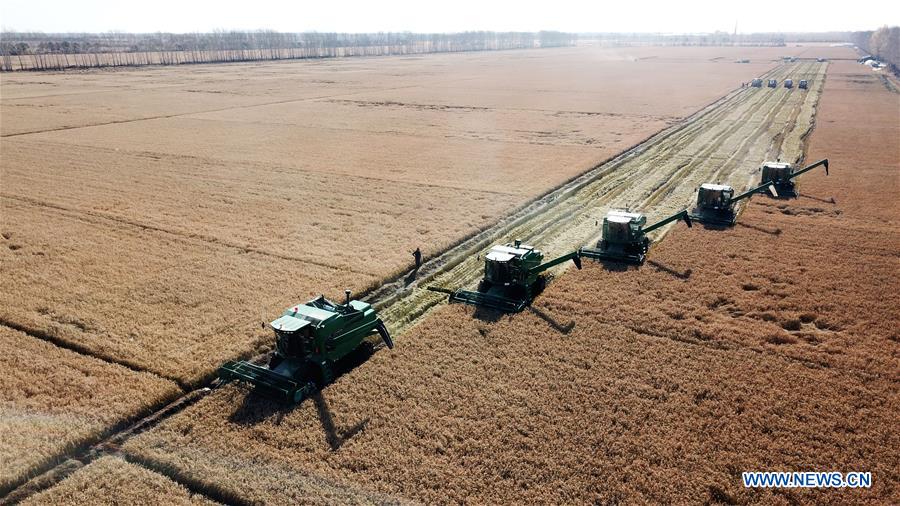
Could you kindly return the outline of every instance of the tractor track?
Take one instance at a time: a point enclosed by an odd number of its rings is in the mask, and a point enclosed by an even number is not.
[[[821,91],[827,63],[801,62],[777,66],[761,77],[782,80],[786,77],[810,79],[812,85],[809,91],[760,88],[738,89],[670,127],[520,208],[494,225],[472,236],[425,262],[417,274],[407,273],[368,292],[364,299],[373,304],[396,338],[446,300],[446,295],[423,289],[430,285],[452,288],[471,287],[481,276],[481,253],[492,244],[520,239],[545,251],[550,258],[594,242],[599,236],[598,222],[611,207],[628,207],[641,210],[653,221],[688,206],[698,185],[708,181],[728,182],[738,190],[749,187],[763,158],[779,155],[799,160],[803,155],[803,142],[814,121],[814,109]],[[149,429],[198,401],[219,384],[216,380],[210,380],[174,399],[170,399],[151,413],[117,428],[100,440],[62,457],[60,464],[43,469],[41,474],[0,496],[0,505],[17,503],[59,482],[81,467],[105,455],[117,455],[130,460],[119,449],[126,439]],[[207,495],[191,483],[175,480],[196,494]],[[804,108],[813,108],[807,124],[797,124],[798,118],[805,118]],[[660,238],[670,226],[652,234]],[[787,139],[798,139],[796,144],[785,145]],[[550,271],[560,273],[566,266],[560,266]],[[224,503],[229,503],[225,497],[214,497]]]

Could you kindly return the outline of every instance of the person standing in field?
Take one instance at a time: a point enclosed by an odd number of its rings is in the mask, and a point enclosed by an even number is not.
[[[419,247],[418,246],[412,254],[414,258],[415,265],[415,269],[416,271],[421,267],[422,259],[422,254]]]

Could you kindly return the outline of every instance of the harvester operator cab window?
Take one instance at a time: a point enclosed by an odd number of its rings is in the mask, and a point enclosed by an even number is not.
[[[627,242],[632,235],[637,233],[639,228],[638,224],[630,221],[618,220],[608,220],[605,221],[604,238],[611,242]]]
[[[496,284],[504,283],[508,281],[510,277],[510,260],[500,260],[488,258],[485,265],[485,278]]]
[[[701,188],[698,197],[698,205],[705,208],[718,209],[723,209],[727,207],[733,195],[733,189],[725,186],[711,185],[706,185]]]
[[[788,163],[774,162],[768,162],[763,167],[763,181],[773,181],[775,182],[788,180],[792,174],[792,168]]]
[[[312,335],[310,327],[308,326],[292,332],[276,330],[276,345],[281,355],[288,357],[297,356],[302,354],[304,341],[309,341]]]

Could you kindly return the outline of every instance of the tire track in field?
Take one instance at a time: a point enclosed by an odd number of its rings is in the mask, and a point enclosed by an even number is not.
[[[446,295],[424,290],[429,284],[453,289],[472,286],[481,276],[482,265],[479,254],[492,244],[520,239],[545,251],[548,259],[588,244],[599,236],[598,223],[607,209],[616,206],[634,206],[649,216],[651,222],[688,206],[698,185],[704,181],[723,180],[740,189],[749,186],[751,175],[774,144],[781,149],[785,132],[809,127],[796,124],[801,108],[808,106],[807,93],[818,93],[818,89],[802,93],[797,90],[764,88],[744,88],[678,127],[660,134],[633,150],[597,167],[584,176],[561,188],[443,255],[433,268],[420,270],[420,278],[401,286],[391,285],[375,291],[369,298],[395,334],[400,334],[419,320],[423,315],[446,299]],[[779,67],[769,74],[780,81],[822,64],[804,63]]]

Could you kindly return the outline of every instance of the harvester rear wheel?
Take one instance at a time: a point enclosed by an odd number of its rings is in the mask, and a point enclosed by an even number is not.
[[[333,381],[334,377],[333,371],[332,371],[330,366],[326,364],[318,364],[316,367],[316,379],[315,383],[321,388],[327,385]]]

